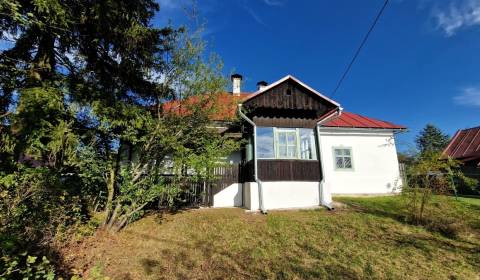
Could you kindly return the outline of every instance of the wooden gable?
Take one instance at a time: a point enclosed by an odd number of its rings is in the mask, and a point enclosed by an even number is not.
[[[298,82],[292,78],[288,78],[282,82],[269,88],[244,102],[243,105],[248,111],[250,116],[258,126],[298,127],[314,127],[319,118],[326,113],[338,107],[338,105],[325,98]]]

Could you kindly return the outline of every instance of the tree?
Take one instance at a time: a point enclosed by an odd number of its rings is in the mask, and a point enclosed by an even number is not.
[[[0,215],[0,254],[16,261],[15,255],[24,250],[48,248],[57,234],[74,224],[84,222],[88,215],[89,201],[100,192],[107,193],[105,200],[105,227],[115,231],[141,216],[145,206],[165,193],[174,196],[177,191],[181,191],[181,184],[167,185],[161,175],[169,161],[174,160],[174,176],[180,180],[187,170],[194,170],[197,176],[207,178],[211,167],[218,164],[218,159],[236,147],[236,143],[217,133],[210,127],[209,114],[214,109],[212,96],[223,90],[226,80],[221,74],[221,62],[214,56],[204,59],[205,44],[199,35],[188,33],[185,28],[174,29],[169,26],[162,28],[153,27],[151,21],[160,7],[155,0],[121,1],[0,0],[0,40],[10,41],[11,47],[0,52]],[[171,114],[163,110],[163,102],[171,100],[184,100],[192,96],[198,98],[194,104],[180,103],[187,115]],[[120,148],[125,142],[135,147],[139,160],[123,162]],[[0,271],[5,266],[0,262]]]
[[[209,116],[216,108],[215,103],[217,94],[223,91],[226,81],[221,72],[221,63],[215,55],[205,62],[202,58],[205,45],[199,33],[189,34],[185,31],[181,36],[176,37],[172,48],[171,57],[165,65],[162,86],[168,88],[171,99],[175,100],[178,107],[170,111],[165,111],[161,102],[153,105],[154,113],[145,114],[144,110],[139,110],[136,114],[132,114],[127,127],[130,133],[123,132],[120,136],[121,141],[134,147],[136,157],[123,165],[121,157],[117,157],[116,165],[119,172],[110,171],[110,177],[107,183],[108,195],[104,226],[109,230],[117,231],[140,216],[145,206],[159,197],[168,196],[171,204],[182,190],[182,182],[187,170],[199,179],[208,179],[214,167],[219,165],[219,159],[238,148],[238,143],[219,134],[210,124]],[[167,184],[161,175],[167,172],[172,173],[174,181]]]
[[[421,153],[434,152],[441,152],[448,144],[449,140],[449,136],[443,133],[440,129],[435,126],[431,124],[427,124],[423,130],[419,134],[416,138],[416,142],[417,146]]]
[[[182,32],[168,27],[159,29],[151,26],[150,21],[160,7],[154,0],[136,1],[70,1],[48,0],[33,1],[23,0],[7,0],[0,3],[0,17],[1,39],[11,41],[12,47],[0,52],[0,114],[2,123],[2,165],[7,166],[3,158],[8,158],[10,162],[20,161],[28,165],[41,165],[60,182],[54,189],[63,189],[67,196],[82,194],[82,198],[97,193],[105,187],[98,178],[109,178],[115,181],[107,181],[110,187],[116,184],[115,177],[109,175],[119,173],[117,161],[117,142],[139,132],[140,117],[151,104],[168,97],[170,93],[155,77],[153,73],[162,73],[175,36]],[[85,163],[85,152],[90,153],[98,164],[97,169]],[[19,172],[19,164],[9,164],[11,169],[5,174]],[[49,185],[39,185],[47,190]],[[60,193],[48,191],[51,195]]]
[[[187,158],[214,151],[204,148],[205,143],[219,143],[215,154],[222,155],[234,145],[210,129],[208,113],[215,108],[210,97],[223,90],[226,80],[221,74],[221,62],[214,56],[204,60],[205,44],[198,33],[191,34],[184,29],[156,28],[149,23],[160,6],[154,1],[75,1],[43,0],[38,1],[8,0],[0,3],[0,25],[3,39],[13,41],[13,47],[0,53],[0,80],[2,128],[10,141],[2,151],[11,150],[13,161],[24,158],[47,167],[65,183],[62,187],[74,192],[87,190],[91,196],[102,189],[106,192],[105,223],[110,228],[120,229],[160,193],[163,185],[158,175],[167,157],[173,158],[178,169],[175,176],[181,176],[187,165],[194,165],[194,161]],[[164,114],[162,103],[169,100],[184,100],[194,95],[197,102],[182,105],[189,115]],[[141,160],[122,165],[119,149],[124,142],[134,146]],[[198,174],[205,174],[198,166]],[[8,109],[15,104],[13,112]]]
[[[474,187],[478,181],[467,177],[463,174],[460,168],[460,162],[450,158],[444,159],[439,152],[434,152],[428,151],[415,158],[414,162],[407,167],[407,185],[402,188],[402,193],[406,200],[406,206],[407,218],[412,222],[416,224],[425,224],[433,222],[431,217],[426,217],[425,212],[430,210],[433,195],[447,195],[452,193],[456,193],[456,183],[460,182],[468,187]]]

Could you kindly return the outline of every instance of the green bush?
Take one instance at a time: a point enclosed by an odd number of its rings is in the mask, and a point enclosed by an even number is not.
[[[12,238],[25,243],[32,242],[44,244],[50,243],[55,237],[64,232],[67,227],[82,222],[86,217],[86,213],[82,205],[80,196],[72,195],[63,188],[63,182],[61,177],[56,173],[45,167],[30,168],[19,164],[18,170],[9,174],[0,174],[0,233],[4,235],[10,235]]]
[[[46,279],[51,280],[55,279],[55,271],[53,266],[48,259],[44,256],[40,258],[36,256],[32,256],[24,252],[24,253],[12,256],[8,255],[3,255],[0,259],[0,280],[13,279]]]
[[[49,255],[55,251],[55,247],[58,243],[73,239],[77,230],[82,229],[85,223],[90,227],[80,234],[84,235],[93,232],[91,228],[99,225],[93,222],[89,224],[84,202],[79,194],[63,186],[69,183],[68,178],[46,167],[29,167],[24,164],[16,164],[16,169],[6,173],[0,173],[0,252],[1,256],[0,265],[0,279],[54,279],[54,273],[53,266],[46,256],[40,257],[36,256]]]
[[[463,184],[470,186],[477,184],[477,181],[467,177],[461,172],[459,162],[449,158],[442,158],[441,154],[433,152],[430,152],[419,155],[407,169],[407,185],[403,187],[402,192],[405,204],[404,207],[407,221],[416,224],[424,226],[429,229],[443,234],[450,237],[455,237],[462,227],[462,223],[441,214],[446,204],[441,198],[433,199],[434,195],[451,194],[456,194],[456,186],[455,182],[463,182]]]

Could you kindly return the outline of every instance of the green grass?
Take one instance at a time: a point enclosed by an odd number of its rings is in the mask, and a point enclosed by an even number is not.
[[[458,200],[462,201],[466,203],[478,206],[480,206],[480,197],[476,198],[470,197],[458,197]]]
[[[79,250],[75,251],[76,257],[74,264],[78,270],[85,271],[101,265],[105,275],[115,279],[301,279],[309,278],[338,279],[478,279],[480,272],[480,207],[477,200],[448,198],[448,207],[441,213],[462,222],[461,233],[454,239],[418,226],[409,225],[402,220],[401,202],[399,197],[351,198],[343,197],[336,199],[346,204],[347,208],[331,212],[324,210],[294,211],[270,211],[268,215],[250,214],[241,209],[206,209],[183,212],[161,216],[151,215],[131,225],[124,231],[114,236],[100,233],[86,241]]]

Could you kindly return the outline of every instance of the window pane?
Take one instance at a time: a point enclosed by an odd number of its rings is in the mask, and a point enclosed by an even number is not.
[[[287,157],[290,158],[297,158],[297,146],[295,145],[288,145],[287,148]]]
[[[301,146],[300,145],[301,157],[303,159],[317,159],[316,155],[315,136],[314,131],[315,130],[311,129],[300,128],[299,130]]]
[[[289,148],[287,156],[289,158],[294,158],[298,157],[296,155],[296,149]]]
[[[296,145],[296,133],[294,132],[288,132],[287,135],[288,135],[287,138],[287,143],[290,145]]]
[[[286,139],[286,133],[284,132],[278,132],[277,136],[278,138],[278,144],[281,145],[285,145],[287,144]]]
[[[278,148],[278,157],[281,158],[286,158],[287,156],[287,146],[285,145],[279,145]]]
[[[336,157],[336,167],[340,169],[343,168],[344,164],[343,163],[343,158],[341,157]]]
[[[344,168],[352,168],[351,159],[350,157],[345,157],[343,158],[344,164]]]
[[[257,127],[257,150],[258,158],[274,158],[274,146],[273,128],[271,127]]]
[[[340,148],[338,149],[334,149],[334,153],[336,168],[339,169],[351,169],[353,168],[352,159],[351,149],[349,148]]]
[[[280,128],[276,131],[277,135],[277,143],[276,141],[277,149],[277,158],[297,158],[297,136],[296,129]]]

